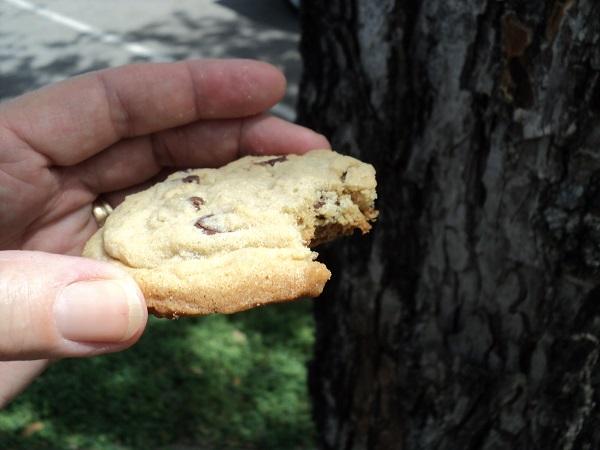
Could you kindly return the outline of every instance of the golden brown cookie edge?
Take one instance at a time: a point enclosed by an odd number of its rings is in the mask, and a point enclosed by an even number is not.
[[[318,297],[331,275],[326,266],[316,261],[280,260],[261,275],[254,268],[241,265],[236,268],[236,277],[225,289],[217,283],[205,283],[201,286],[195,286],[171,272],[163,270],[131,268],[112,258],[104,250],[101,229],[86,244],[83,255],[117,265],[132,275],[140,287],[145,296],[149,312],[160,317],[174,317],[197,316],[219,313],[229,314],[268,304],[290,301],[303,297]],[[215,269],[215,279],[219,273],[219,269]]]

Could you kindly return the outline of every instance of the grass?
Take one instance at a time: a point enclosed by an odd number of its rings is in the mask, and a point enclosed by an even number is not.
[[[136,346],[122,353],[87,359],[61,361],[53,366],[5,410],[0,412],[0,449],[83,449],[87,450],[178,449],[313,449],[313,430],[306,387],[306,364],[313,344],[313,326],[309,303],[302,302],[266,307],[230,316],[221,315],[173,321],[152,319],[145,334]]]

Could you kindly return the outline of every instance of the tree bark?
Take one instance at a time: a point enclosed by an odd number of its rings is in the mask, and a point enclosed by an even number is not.
[[[594,0],[404,0],[303,0],[301,50],[305,66],[299,105],[299,121],[328,135],[335,149],[375,164],[378,174],[380,219],[369,236],[350,239],[325,249],[325,259],[335,275],[316,304],[317,342],[309,379],[321,449],[591,449],[600,447],[599,383],[600,301],[600,5]]]

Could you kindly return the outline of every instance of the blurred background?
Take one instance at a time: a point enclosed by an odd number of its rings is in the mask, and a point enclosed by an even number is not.
[[[313,432],[306,382],[306,364],[310,359],[313,340],[313,326],[310,300],[278,305],[234,315],[172,321],[153,319],[139,344],[124,353],[85,360],[59,361],[5,410],[0,412],[0,449],[159,449],[188,450],[213,449],[313,449]],[[286,97],[273,113],[293,121],[301,65],[298,49],[298,12],[285,0],[179,0],[173,3],[159,0],[54,0],[50,1],[0,0],[0,101],[83,72],[135,62],[174,60],[193,57],[245,57],[271,62],[283,70],[289,83]]]
[[[301,65],[298,49],[298,17],[295,8],[286,0],[179,0],[172,2],[161,0],[53,0],[49,1],[19,0],[0,0],[0,98],[10,97],[51,82],[84,72],[133,62],[152,61],[168,61],[186,58],[238,57],[259,59],[273,63],[285,72],[289,82],[287,95],[275,112],[292,119]]]

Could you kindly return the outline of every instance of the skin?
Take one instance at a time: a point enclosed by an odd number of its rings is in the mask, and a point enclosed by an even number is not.
[[[175,63],[130,65],[91,73],[64,81],[0,104],[0,406],[7,403],[44,369],[49,359],[95,355],[122,350],[135,343],[143,331],[145,321],[131,338],[122,342],[81,343],[63,339],[57,334],[52,306],[63,285],[90,278],[131,280],[128,275],[106,264],[78,257],[86,241],[98,228],[91,213],[92,203],[101,195],[115,207],[128,193],[141,189],[167,172],[186,167],[217,167],[246,154],[268,154],[303,153],[314,148],[330,148],[324,137],[310,130],[270,116],[266,112],[284,96],[285,79],[279,71],[268,64],[245,60],[189,60]]]

